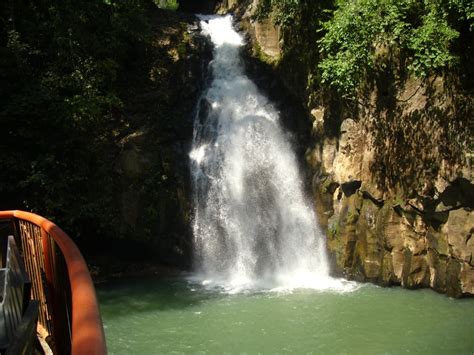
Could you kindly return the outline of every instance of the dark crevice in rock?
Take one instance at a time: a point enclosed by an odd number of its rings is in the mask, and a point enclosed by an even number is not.
[[[421,214],[419,215],[423,214],[423,210],[419,209],[418,207],[413,204],[409,202],[408,201],[408,206],[410,207],[419,214]]]
[[[359,180],[354,180],[352,181],[346,182],[341,184],[341,188],[343,192],[346,197],[349,197],[355,193],[361,186],[362,182]]]
[[[392,207],[395,212],[401,217],[403,217],[404,213],[404,211],[400,204],[397,204]]]
[[[373,203],[378,207],[380,208],[383,207],[383,206],[385,202],[383,199],[377,199],[374,197],[368,192],[364,190],[365,191],[361,191],[362,197],[369,200]]]
[[[451,210],[452,209],[465,207],[464,208],[474,209],[474,184],[468,180],[464,178],[457,178],[440,194],[437,205],[442,202],[446,206],[452,206]]]
[[[443,211],[445,212],[434,212],[422,213],[422,218],[424,222],[428,225],[433,227],[433,229],[438,230],[439,230],[441,226],[447,222],[449,217],[449,212]]]
[[[322,192],[325,192],[331,195],[335,194],[334,193],[340,185],[339,183],[335,182],[331,182],[326,186],[326,190]]]

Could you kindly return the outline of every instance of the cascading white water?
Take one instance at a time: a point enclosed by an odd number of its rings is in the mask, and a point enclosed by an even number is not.
[[[208,283],[221,286],[230,291],[259,288],[337,288],[340,283],[329,277],[323,238],[317,226],[313,209],[305,198],[294,152],[279,123],[279,114],[267,99],[244,73],[240,60],[240,49],[244,43],[243,38],[232,28],[232,17],[202,16],[201,26],[205,34],[209,35],[214,45],[214,58],[210,64],[213,76],[212,82],[200,101],[195,122],[193,146],[190,154],[195,198],[194,224],[195,258],[196,266]]]

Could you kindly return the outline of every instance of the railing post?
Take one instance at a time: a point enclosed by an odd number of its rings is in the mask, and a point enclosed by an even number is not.
[[[63,278],[59,279],[61,271],[59,268],[63,267],[58,260],[56,249],[57,247],[47,231],[41,225],[41,232],[45,264],[45,270],[47,285],[47,298],[48,302],[51,306],[52,317],[52,328],[54,343],[55,353],[60,354],[70,354],[70,345],[71,339],[70,337],[69,326],[64,326],[68,323],[66,314],[64,314],[65,310],[61,306],[63,302],[68,302],[65,300],[61,299],[61,292],[70,285],[62,284]]]
[[[52,338],[54,341],[53,347],[56,353],[57,351],[57,342],[55,338],[56,330],[59,326],[57,320],[55,320],[54,314],[56,313],[54,309],[54,281],[52,267],[49,242],[49,236],[47,232],[41,227],[40,227],[42,243],[44,257],[45,279],[46,283],[45,288],[47,305],[51,305],[52,320],[51,328],[53,329],[48,329],[48,331],[52,331]]]

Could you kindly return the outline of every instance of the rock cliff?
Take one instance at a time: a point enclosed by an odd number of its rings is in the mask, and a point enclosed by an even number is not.
[[[313,171],[313,188],[319,219],[328,236],[328,246],[333,256],[335,269],[351,278],[388,285],[399,284],[407,288],[428,287],[455,297],[474,294],[474,272],[472,235],[474,228],[474,191],[466,125],[468,113],[456,111],[461,103],[445,92],[445,80],[437,78],[437,88],[421,83],[410,83],[397,94],[394,105],[390,107],[374,102],[359,106],[357,115],[337,120],[338,135],[332,136],[325,127],[326,120],[331,119],[327,111],[328,107],[320,106],[311,110],[313,121],[313,144],[307,151],[307,160]],[[409,94],[411,99],[404,100]]]
[[[319,56],[314,47],[317,34],[311,26],[311,11],[319,11],[316,4],[307,4],[299,23],[282,29],[269,20],[257,21],[254,16],[258,0],[253,1],[221,2],[219,12],[232,11],[238,15],[242,27],[250,33],[252,55],[272,67],[272,72],[286,87],[287,99],[296,98],[305,111],[298,119],[311,124],[303,125],[311,134],[305,155],[312,179],[312,188],[316,209],[322,229],[326,232],[334,273],[361,281],[368,281],[383,285],[400,285],[407,288],[429,287],[453,297],[474,296],[474,213],[474,178],[472,170],[472,123],[473,105],[472,96],[462,88],[455,74],[436,77],[423,81],[412,79],[394,80],[395,66],[381,50],[374,76],[368,78],[366,87],[356,100],[349,102],[321,88],[313,73]]]
[[[191,207],[191,198],[188,156],[192,139],[195,106],[205,81],[207,65],[212,55],[212,49],[207,39],[200,35],[198,19],[193,15],[154,8],[149,14],[153,24],[151,44],[146,53],[130,68],[126,79],[129,91],[124,107],[123,120],[127,122],[127,129],[116,134],[117,153],[112,156],[114,161],[115,187],[118,210],[117,233],[112,241],[108,239],[102,241],[103,246],[98,246],[100,242],[94,243],[91,253],[99,255],[94,262],[107,274],[127,272],[126,267],[132,254],[140,262],[149,259],[159,263],[185,268],[190,267],[191,255],[191,233],[190,229]]]

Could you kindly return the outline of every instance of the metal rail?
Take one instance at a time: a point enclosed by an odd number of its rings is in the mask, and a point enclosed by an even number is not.
[[[40,309],[38,322],[51,337],[53,350],[56,354],[85,354],[98,355],[107,354],[103,328],[96,294],[88,268],[78,248],[65,232],[48,220],[36,214],[15,210],[17,211],[0,211],[0,221],[10,220],[16,237],[21,243],[21,247],[27,271],[31,279],[32,285],[32,298],[38,300],[40,304]]]

